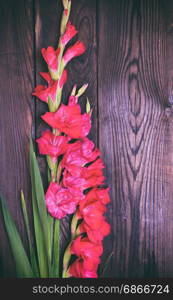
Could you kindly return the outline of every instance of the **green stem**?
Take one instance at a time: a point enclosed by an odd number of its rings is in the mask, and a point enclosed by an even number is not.
[[[54,225],[54,239],[53,256],[53,273],[54,277],[60,278],[59,277],[59,265],[60,249],[60,238],[59,240],[60,234],[60,220],[56,219]]]
[[[54,182],[56,181],[56,177],[57,167],[57,162],[53,162],[50,156],[48,154],[47,157],[47,161],[49,168],[51,172],[51,181]]]
[[[51,276],[60,278],[59,277],[59,270],[60,236],[60,220],[56,219],[55,220],[52,218],[49,223],[50,232],[49,237],[49,241],[50,245],[49,254],[51,256],[52,260],[52,265]],[[47,162],[51,173],[50,176],[50,181],[59,183],[62,171],[61,165],[56,162],[53,162],[50,156],[47,156]],[[58,47],[60,48],[60,52],[58,58],[58,69],[55,75],[56,78],[54,78],[54,74],[51,73],[51,70],[49,70],[51,75],[52,79],[57,80],[59,80],[61,76],[64,69],[62,65],[62,58],[65,47],[63,46],[61,42],[61,37],[59,40]],[[69,17],[71,6],[71,1],[64,1],[63,3],[64,9],[67,9],[67,16],[64,12],[61,21],[61,35],[63,35],[66,29],[66,27]],[[56,103],[52,103],[50,98],[48,101],[48,103],[49,111],[53,112],[57,110],[61,101],[62,95],[62,89],[58,89],[60,90],[57,90],[56,99]],[[57,129],[53,129],[52,132],[57,136],[61,135],[60,134],[60,133]]]
[[[71,249],[72,240],[66,249],[64,254],[63,263],[63,271],[62,278],[66,278],[67,276],[67,270],[69,265],[70,257],[71,259],[71,254],[70,247]]]
[[[56,179],[59,184],[61,176],[62,172],[62,169],[61,164],[60,162],[57,169],[56,178]]]
[[[77,216],[77,212],[76,214],[74,214],[72,219],[71,226],[71,241],[67,248],[66,249],[64,256],[63,263],[63,272],[62,277],[65,278],[69,277],[68,270],[69,264],[71,257],[71,249],[70,251],[71,245],[72,243],[75,238],[76,238],[79,233],[78,234],[77,224],[79,219],[81,219]]]

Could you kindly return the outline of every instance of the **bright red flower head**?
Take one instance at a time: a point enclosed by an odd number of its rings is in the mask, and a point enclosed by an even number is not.
[[[103,214],[105,213],[106,209],[105,204],[107,204],[109,200],[108,189],[102,189],[96,188],[89,191],[83,200],[81,200],[79,204],[78,215],[79,217],[84,219],[85,223],[89,226],[94,230],[99,230],[104,219]]]
[[[78,105],[70,106],[62,104],[58,110],[54,113],[52,112],[48,112],[42,116],[42,119],[46,122],[52,127],[58,129],[59,131],[64,133],[68,135],[73,138],[80,138],[85,137],[89,133],[91,126],[91,124],[90,115],[85,113],[86,114],[81,114],[80,106]]]
[[[62,166],[68,170],[72,175],[77,177],[80,176],[83,169],[82,167],[86,164],[93,161],[100,155],[100,151],[96,148],[95,147],[94,143],[87,138],[84,138],[84,139],[76,141],[75,143],[69,145],[68,149],[63,158],[62,162]]]
[[[110,202],[109,189],[110,188],[100,188],[98,189],[94,189],[90,192],[90,196],[88,195],[90,197],[95,197],[95,200],[97,197],[98,201],[99,201],[104,204],[106,205],[107,204]]]
[[[76,35],[78,31],[76,29],[74,25],[72,25],[70,21],[67,23],[67,24],[65,33],[63,34],[61,38],[61,42],[64,46]]]
[[[81,191],[85,191],[84,190],[92,187],[96,187],[99,185],[103,184],[104,180],[104,176],[103,176],[101,171],[100,170],[92,171],[95,172],[91,175],[90,173],[88,177],[87,174],[87,170],[85,170],[85,178],[83,175],[83,169],[88,169],[86,168],[81,168],[81,172],[80,177],[78,177],[71,175],[68,171],[67,173],[66,169],[63,175],[63,185],[67,187],[67,188],[80,189]],[[78,167],[77,172],[79,172],[79,168]]]
[[[87,193],[85,200],[85,202],[96,201],[98,201],[105,205],[109,203],[110,201],[109,192],[109,188],[95,188],[91,190]]]
[[[75,44],[67,49],[63,57],[63,61],[65,66],[69,61],[75,57],[82,55],[85,51],[86,49],[85,45],[81,41],[77,41]]]
[[[103,206],[104,208],[106,204],[110,202],[109,193],[109,188],[103,189],[105,188],[93,188],[95,189],[91,189],[86,195],[85,198],[80,204],[79,210],[83,216],[83,214],[88,211],[88,208],[92,208],[93,206],[98,205],[99,208],[104,211]],[[87,209],[85,212],[85,208],[87,208]]]
[[[49,213],[54,217],[58,219],[60,219],[64,217],[68,214],[73,214],[76,209],[77,202],[73,194],[71,194],[69,190],[62,187],[56,183],[55,182],[51,182],[45,196],[46,201],[46,205]]]
[[[52,102],[55,102],[56,100],[56,95],[58,90],[63,88],[63,86],[65,83],[67,79],[67,72],[68,71],[64,70],[61,76],[60,80],[55,80],[57,81],[52,80],[52,79],[49,73],[40,72],[40,75],[48,82],[48,86],[39,85],[36,87],[34,92],[33,95],[37,96],[39,99],[47,103],[49,98]]]
[[[53,134],[50,130],[45,130],[41,137],[36,140],[38,144],[40,154],[49,155],[53,158],[55,159],[60,155],[64,154],[68,147],[68,138],[64,136],[57,136]]]
[[[63,186],[67,188],[75,194],[79,201],[85,198],[83,191],[88,187],[86,187],[87,185],[86,180],[84,178],[71,176],[71,175],[66,169],[63,173]],[[77,196],[78,194],[78,198]]]
[[[95,221],[86,223],[84,220],[79,226],[79,229],[81,233],[85,233],[86,231],[89,240],[94,243],[98,243],[102,242],[103,238],[109,234],[110,232],[110,225],[106,222],[104,217],[99,217],[101,218],[97,218]],[[90,220],[92,217],[91,215]],[[97,227],[96,225],[97,222]]]
[[[103,248],[101,244],[100,243],[98,244],[92,243],[87,237],[85,238],[81,238],[83,237],[79,236],[72,242],[71,249],[72,254],[74,254],[80,258],[83,258],[84,262],[84,268],[90,270],[95,269],[96,267],[100,262],[100,256],[101,256],[103,252]]]
[[[99,230],[102,223],[104,219],[103,214],[105,213],[106,209],[104,205],[98,201],[92,202],[86,202],[84,198],[81,202],[80,200],[78,214],[79,217],[84,219],[85,223],[89,226],[94,230]]]
[[[84,260],[82,259],[77,259],[75,262],[70,265],[68,272],[72,277],[81,278],[96,278],[98,277],[97,273],[95,269],[91,270],[89,270],[85,269],[84,262]]]
[[[42,48],[41,52],[43,56],[43,57],[48,65],[49,68],[55,71],[57,70],[58,66],[58,57],[60,49],[54,50],[54,48],[50,46],[47,49],[43,48]]]

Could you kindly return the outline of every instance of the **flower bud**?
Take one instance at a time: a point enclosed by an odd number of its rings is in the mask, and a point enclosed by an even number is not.
[[[85,92],[88,86],[88,84],[84,84],[78,91],[76,96],[79,97]]]

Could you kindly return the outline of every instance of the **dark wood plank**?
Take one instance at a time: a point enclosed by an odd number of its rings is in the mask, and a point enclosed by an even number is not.
[[[89,86],[85,95],[79,100],[83,108],[86,103],[86,96],[91,100],[91,104],[94,108],[93,117],[93,127],[90,136],[97,144],[97,76],[96,69],[97,71],[96,44],[96,0],[82,0],[80,1],[72,1],[72,9],[70,17],[71,22],[76,26],[79,32],[78,38],[86,44],[87,50],[83,56],[75,58],[72,62],[70,62],[67,68],[68,72],[68,81],[65,87],[63,95],[63,102],[67,104],[67,98],[75,82],[79,87],[85,83],[89,83]],[[41,48],[44,47],[52,46],[56,47],[59,36],[59,27],[62,10],[62,6],[61,1],[53,0],[51,2],[51,6],[49,0],[36,1],[35,14],[36,12],[36,24],[35,28],[36,36],[36,71],[46,71],[46,65],[43,60],[40,53]],[[40,121],[40,116],[47,110],[47,106],[36,99],[36,137],[40,136],[41,132],[46,128],[44,122]],[[70,230],[69,225],[70,221],[70,217],[67,217],[61,221],[61,251],[63,252],[69,241],[69,236]],[[45,189],[47,186],[46,178],[47,174],[46,169],[46,163],[44,158],[38,155],[39,162],[43,179],[44,179]],[[37,73],[36,79],[37,83],[43,82]],[[76,36],[73,41],[77,40]]]
[[[25,243],[26,243],[26,235],[23,223],[20,205],[20,190],[23,189],[29,202],[29,194],[30,184],[28,166],[28,146],[29,136],[31,131],[32,117],[31,113],[32,107],[31,99],[32,99],[31,93],[33,88],[33,34],[33,24],[32,1],[28,0],[22,0],[16,1],[9,0],[0,2],[0,34],[1,38],[0,49],[0,70],[1,74],[0,87],[0,140],[1,148],[0,163],[1,167],[0,182],[0,190],[7,201],[11,212],[14,218]],[[0,221],[0,248],[1,272],[3,276],[13,276],[15,268],[12,259],[5,232],[2,219]]]
[[[172,249],[173,241],[173,200],[173,166],[172,162],[173,144],[173,135],[172,130],[173,118],[172,111],[170,107],[173,64],[172,55],[173,36],[171,32],[173,12],[172,1],[152,0],[123,0],[109,1],[99,0],[99,54],[98,58],[99,116],[99,122],[100,146],[103,152],[103,157],[107,167],[106,172],[111,191],[112,202],[109,209],[108,218],[112,226],[112,234],[105,242],[105,257],[113,251],[113,256],[106,271],[105,276],[128,277],[173,277],[173,253]]]

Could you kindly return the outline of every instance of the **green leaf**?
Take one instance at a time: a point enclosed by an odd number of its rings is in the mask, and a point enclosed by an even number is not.
[[[51,173],[49,168],[49,166],[47,170],[48,181],[50,184],[51,178]]]
[[[1,197],[0,196],[0,201],[3,215],[4,219],[5,226],[8,236],[13,256],[15,261],[17,274],[18,277],[25,278],[35,277],[32,270],[30,263],[24,248],[19,234],[15,224],[9,212],[5,202],[3,198]]]
[[[39,277],[39,273],[38,268],[36,257],[32,244],[31,239],[31,233],[29,223],[28,215],[27,211],[25,198],[22,190],[21,192],[21,203],[23,215],[26,228],[29,245],[30,257],[30,259],[32,268],[34,272],[37,276],[38,277]]]
[[[40,277],[49,277],[49,275],[51,271],[51,253],[52,251],[49,236],[49,223],[47,211],[45,203],[44,191],[42,183],[42,181],[37,161],[33,148],[32,140],[30,143],[30,169],[31,173],[32,193],[33,216],[34,218],[35,238],[36,240],[38,260],[40,273]]]

